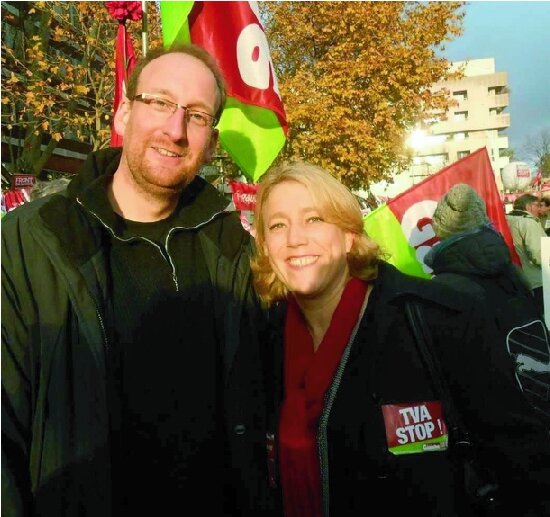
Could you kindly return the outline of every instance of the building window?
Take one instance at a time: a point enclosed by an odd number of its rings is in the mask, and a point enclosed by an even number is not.
[[[458,133],[454,133],[453,138],[456,141],[458,141],[466,139],[468,136],[468,132],[456,132]]]
[[[500,107],[492,107],[494,108],[489,108],[489,114],[492,115],[497,115],[501,114],[504,108]]]
[[[435,167],[440,167],[444,165],[448,162],[448,155],[447,153],[443,153],[441,154],[431,155],[425,157],[425,162],[427,162],[430,166]]]
[[[460,91],[454,91],[452,95],[455,100],[460,101],[465,101],[468,99],[467,90],[464,90]]]
[[[488,94],[491,95],[497,95],[509,93],[509,91],[506,85],[502,85],[500,86],[496,86],[488,87]]]
[[[470,153],[471,152],[467,150],[465,151],[458,151],[457,154],[457,158],[460,159],[465,157],[469,155]]]
[[[464,111],[460,112],[455,112],[453,117],[454,121],[463,121],[468,119],[468,113],[467,111]]]

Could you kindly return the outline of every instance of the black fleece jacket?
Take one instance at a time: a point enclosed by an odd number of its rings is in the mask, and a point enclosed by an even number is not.
[[[117,168],[120,158],[120,148],[90,154],[78,177],[73,180],[65,193],[52,195],[22,206],[6,215],[2,222],[2,503],[5,515],[108,516],[112,513],[106,361],[113,334],[109,265],[105,251],[109,232],[116,232],[116,218],[97,194]],[[185,213],[186,225],[198,233],[215,293],[213,308],[218,334],[223,336],[225,422],[229,443],[232,486],[227,487],[237,515],[262,515],[266,512],[265,425],[262,371],[257,329],[260,319],[251,288],[249,264],[250,237],[242,228],[236,213],[225,212],[226,200],[213,188],[198,177],[189,187],[196,197]]]

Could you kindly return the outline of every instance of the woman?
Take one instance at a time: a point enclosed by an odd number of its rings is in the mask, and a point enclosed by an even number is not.
[[[418,319],[412,316],[411,307],[421,307],[422,323],[429,325],[430,343],[445,358],[441,365],[447,374],[453,364],[455,379],[466,377],[471,364],[463,352],[480,346],[485,336],[481,312],[470,297],[422,279],[408,277],[380,259],[378,247],[365,235],[359,205],[350,191],[322,169],[300,161],[273,168],[262,177],[257,195],[255,226],[257,249],[252,265],[256,288],[261,298],[273,308],[272,350],[275,356],[273,427],[275,438],[272,453],[272,481],[281,487],[285,517],[369,516],[377,506],[390,516],[418,510],[424,515],[481,515],[468,505],[460,465],[449,454],[447,424],[455,420],[444,394],[438,389],[434,370],[424,366],[426,357],[419,344]],[[487,403],[472,384],[460,387],[473,415]],[[471,404],[472,389],[478,398]]]

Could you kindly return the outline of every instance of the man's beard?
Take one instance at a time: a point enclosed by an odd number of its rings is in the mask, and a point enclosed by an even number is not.
[[[206,146],[201,152],[193,161],[184,164],[179,170],[177,175],[173,173],[173,179],[170,181],[162,181],[164,178],[155,170],[153,165],[148,163],[141,157],[139,157],[134,154],[127,160],[130,173],[135,183],[139,186],[141,190],[155,197],[159,196],[161,197],[181,193],[186,187],[196,176],[201,166],[205,162]],[[185,150],[183,157],[188,159],[189,153]]]

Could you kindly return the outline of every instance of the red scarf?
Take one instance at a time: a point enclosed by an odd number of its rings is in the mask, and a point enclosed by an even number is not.
[[[319,461],[317,447],[317,425],[323,407],[324,395],[331,383],[342,354],[351,337],[351,333],[358,320],[367,290],[367,283],[353,277],[347,284],[324,337],[315,353],[313,341],[297,302],[293,297],[289,298],[285,327],[285,398],[282,405],[279,426],[280,470],[283,493],[285,517],[322,517],[321,504]]]

